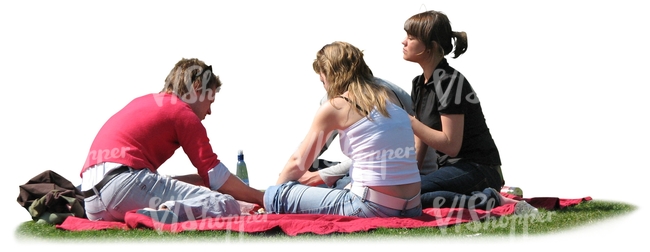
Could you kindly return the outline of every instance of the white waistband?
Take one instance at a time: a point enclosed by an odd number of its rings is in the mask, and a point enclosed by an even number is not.
[[[411,209],[420,205],[420,193],[409,199],[404,199],[385,194],[372,189],[366,186],[356,186],[352,185],[349,191],[360,197],[364,200],[367,200],[386,207],[398,210],[406,210]]]
[[[117,168],[122,166],[122,164],[109,162],[105,162],[90,167],[82,173],[81,191],[85,191],[90,189],[93,187],[103,179],[105,174]]]

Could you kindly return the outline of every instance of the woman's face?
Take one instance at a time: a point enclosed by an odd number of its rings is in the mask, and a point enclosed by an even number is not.
[[[323,84],[324,89],[325,87],[326,92],[329,86],[329,82],[327,80],[326,75],[322,72],[320,72],[320,80]]]
[[[403,47],[403,59],[408,61],[415,62],[419,62],[428,58],[429,53],[426,52],[426,48],[425,44],[413,36],[407,33],[406,38],[402,41]]]

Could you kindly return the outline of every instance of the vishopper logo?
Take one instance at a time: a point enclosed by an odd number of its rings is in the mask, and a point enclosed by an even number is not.
[[[357,167],[362,167],[366,170],[379,170],[379,174],[381,174],[381,179],[386,179],[386,173],[387,168],[391,166],[390,163],[394,161],[398,161],[401,167],[401,162],[412,160],[408,157],[415,157],[415,147],[400,147],[392,149],[383,149],[369,152],[365,155],[361,157],[355,158],[354,162]],[[354,180],[355,175],[352,175]]]
[[[454,104],[460,104],[462,101],[463,88],[470,88],[470,92],[464,97],[469,103],[476,104],[480,102],[476,94],[471,87],[464,87],[465,79],[464,75],[456,71],[450,74],[443,69],[436,69],[433,74],[433,84],[435,88],[436,95],[441,104],[441,106],[445,107],[449,105],[449,103],[453,101]],[[450,79],[446,90],[443,90],[442,83],[448,79]],[[452,99],[450,96],[455,86],[455,97]]]
[[[528,235],[529,225],[536,223],[550,222],[554,213],[555,212],[542,212],[544,213],[531,214],[500,216],[502,217],[490,216],[486,217],[482,222],[476,221],[469,223],[466,228],[474,232],[479,232],[482,230],[501,229],[510,228],[509,235],[514,237],[519,231],[523,235]],[[460,229],[460,226],[456,226],[457,233]]]
[[[410,157],[415,157],[415,146],[403,146],[405,147],[387,148],[374,150],[358,154],[358,156],[354,157],[354,165],[371,169],[379,169],[383,179],[385,179],[386,174],[386,170],[390,163],[394,161],[401,162],[406,161],[406,162],[415,160]],[[322,130],[320,133],[313,135],[315,146],[323,146],[326,142],[327,138]],[[349,153],[352,147],[348,144],[342,143],[342,153]],[[303,154],[302,158],[306,159],[308,154],[313,151],[316,152],[310,146]],[[337,164],[339,163],[326,161],[322,164],[329,166]],[[307,169],[304,167],[299,167],[299,169],[303,170]],[[312,166],[316,166],[317,164],[313,162]]]
[[[164,232],[166,223],[170,231],[214,230],[219,230],[236,231],[240,232],[240,237],[245,231],[244,227],[247,223],[264,222],[268,220],[266,214],[228,213],[216,216],[213,213],[209,214],[208,210],[216,205],[207,200],[200,200],[201,204],[190,206],[181,204],[183,207],[174,207],[173,210],[161,211],[160,210],[150,216],[154,220],[153,229],[160,233]],[[155,197],[150,200],[150,205],[152,209],[156,209],[161,202],[160,198]]]
[[[88,155],[87,160],[87,164],[93,163],[94,164],[98,164],[110,160],[114,159],[123,158],[126,156],[126,152],[130,150],[132,148],[128,147],[125,147],[117,148],[118,147],[110,149],[105,149],[91,150]]]
[[[204,70],[200,65],[196,65],[187,68],[182,80],[184,84],[185,82],[185,87],[188,92],[183,95],[178,95],[180,90],[177,90],[181,87],[174,87],[173,93],[177,95],[172,96],[170,103],[175,105],[179,100],[179,99],[186,103],[190,104],[207,100],[214,100],[215,96],[220,91],[220,87],[215,90],[207,88],[208,83],[211,78],[215,78],[211,70]],[[193,82],[192,83],[193,77],[191,73],[195,70],[199,70],[197,71],[203,74],[200,76],[201,82],[201,87],[198,88],[196,92],[194,91]],[[159,96],[154,96],[157,105],[161,108],[164,104],[163,101],[163,97]],[[177,71],[180,72],[180,69]]]
[[[450,206],[443,205],[445,198],[435,198],[433,205],[434,215],[443,217],[436,220],[437,226],[440,226],[442,234],[446,234],[452,230],[456,233],[460,233],[465,229],[469,230],[478,234],[483,230],[504,229],[509,229],[509,235],[514,237],[519,231],[523,235],[528,235],[529,224],[538,223],[550,222],[554,212],[541,212],[533,214],[525,214],[519,215],[515,214],[504,216],[491,216],[489,211],[486,215],[481,216],[476,212],[475,203],[480,196],[473,195],[466,201],[456,198]],[[470,216],[470,221],[465,225],[455,225],[453,229],[447,226],[459,219],[463,219],[468,212]],[[468,211],[449,211],[446,216],[442,216],[441,210],[452,208],[468,209]],[[487,209],[492,209],[496,202],[493,198],[487,201]]]
[[[217,217],[211,217],[195,219],[190,219],[182,221],[177,221],[180,219],[175,219],[175,221],[169,221],[165,224],[170,224],[170,230],[188,231],[213,230],[221,230],[234,231],[242,233],[245,232],[245,225],[250,223],[263,222],[269,221],[268,220],[267,214],[243,215],[231,214]],[[168,216],[160,216],[160,217],[152,216],[153,222],[153,229],[160,233],[164,232],[165,219],[170,218],[171,214],[170,212]],[[164,219],[158,219],[162,217]]]

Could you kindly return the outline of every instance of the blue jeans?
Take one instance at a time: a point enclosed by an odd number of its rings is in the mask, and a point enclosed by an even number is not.
[[[426,202],[426,205],[422,205],[423,208],[460,208],[475,209],[490,210],[495,207],[501,205],[499,193],[495,189],[487,188],[481,191],[473,191],[470,195],[462,194],[446,191],[438,191],[426,193],[421,196],[422,202]]]
[[[287,214],[323,214],[353,216],[365,218],[370,217],[416,217],[422,215],[422,209],[421,205],[412,209],[400,210],[389,208],[370,201],[365,200],[346,189],[340,189],[317,187],[313,187],[300,184],[296,181],[290,181],[286,183],[270,187],[265,191],[264,198],[264,205],[265,209],[268,213]]]
[[[431,173],[421,176],[421,197],[423,206],[429,206],[433,205],[432,200],[439,195],[426,195],[433,192],[444,191],[466,195],[470,195],[476,191],[482,191],[487,188],[493,188],[500,191],[504,183],[501,173],[500,166],[492,166],[482,165],[466,161],[460,161],[454,164],[443,166]]]
[[[193,185],[174,179],[169,178],[152,172],[147,169],[129,169],[128,173],[124,172],[116,176],[102,188],[98,195],[94,195],[85,199],[85,208],[87,217],[91,220],[124,221],[125,212],[145,208],[152,208],[156,209],[163,204],[178,216],[178,221],[193,220],[209,217],[240,215],[240,207],[238,202],[230,195],[219,193],[208,188]]]
[[[349,174],[348,172],[348,174],[344,176],[335,182],[332,186],[332,188],[341,189],[345,188],[347,185],[351,183],[351,178]]]

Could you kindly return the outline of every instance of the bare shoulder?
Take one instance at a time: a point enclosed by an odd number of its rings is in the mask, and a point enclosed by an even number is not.
[[[332,99],[325,101],[320,107],[316,114],[315,119],[315,123],[323,125],[327,125],[327,128],[336,129],[340,128],[342,123],[347,116],[350,110],[350,105],[345,99],[340,97],[337,97]]]
[[[349,108],[349,102],[346,101],[345,98],[339,97],[335,97],[326,101],[321,104],[320,110],[325,110],[322,112],[332,113],[336,113],[347,108]]]

